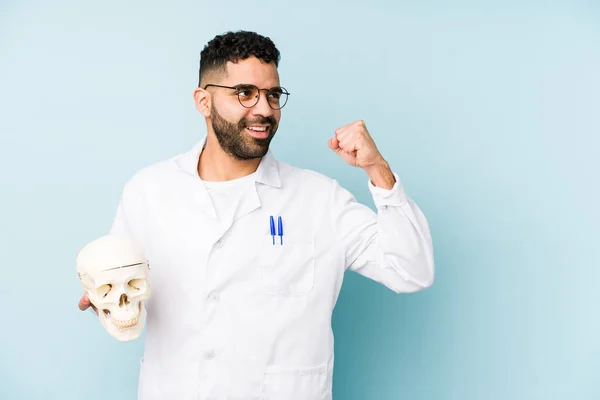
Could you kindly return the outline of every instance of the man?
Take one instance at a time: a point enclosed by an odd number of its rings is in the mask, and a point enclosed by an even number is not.
[[[146,339],[139,380],[139,400],[230,399],[314,400],[331,399],[334,356],[331,318],[346,269],[353,270],[399,293],[415,292],[431,286],[434,276],[433,252],[428,224],[420,209],[405,193],[398,178],[378,150],[363,121],[355,121],[336,130],[327,145],[352,166],[363,168],[369,178],[368,182],[378,213],[359,203],[334,180],[317,173],[293,167],[275,159],[268,147],[277,130],[288,93],[281,85],[277,67],[281,56],[271,40],[255,33],[243,31],[216,36],[201,52],[199,85],[194,94],[196,107],[206,120],[207,133],[192,150],[143,169],[126,183],[111,232],[133,236],[144,247],[152,269],[150,277],[153,293],[147,304]],[[91,306],[85,295],[78,304],[82,310]]]

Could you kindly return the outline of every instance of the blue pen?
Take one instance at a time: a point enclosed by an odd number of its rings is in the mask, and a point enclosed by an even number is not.
[[[275,225],[273,216],[270,216],[270,228],[271,234],[273,241],[273,245],[275,245]]]
[[[280,237],[280,243],[282,246],[283,242],[283,229],[281,216],[279,216],[278,219],[278,234]]]

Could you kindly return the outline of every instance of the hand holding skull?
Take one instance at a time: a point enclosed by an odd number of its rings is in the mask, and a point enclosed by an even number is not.
[[[146,312],[144,303],[149,297],[151,292],[148,280],[148,263],[140,247],[130,238],[121,236],[109,235],[95,240],[85,246],[77,256],[77,271],[83,288],[85,292],[79,303],[79,309],[86,309],[91,305],[97,313],[103,326],[111,336],[122,342],[138,339],[145,324]]]

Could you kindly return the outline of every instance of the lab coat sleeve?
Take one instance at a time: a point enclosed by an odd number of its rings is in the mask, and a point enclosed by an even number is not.
[[[109,234],[114,235],[129,236],[139,244],[145,251],[145,232],[144,219],[142,214],[144,207],[142,185],[138,182],[138,178],[135,177],[126,183],[123,189],[109,233]]]
[[[109,235],[128,236],[134,240],[146,251],[144,236],[145,228],[143,224],[144,219],[142,214],[143,206],[143,194],[141,186],[134,177],[124,185],[120,199],[118,203],[113,221],[109,231]],[[144,301],[144,307],[147,307],[147,303]],[[90,310],[96,315],[96,314],[90,306]]]
[[[128,236],[135,240],[145,249],[144,236],[145,227],[143,224],[143,201],[144,197],[143,192],[143,185],[137,174],[132,178],[126,182],[117,205],[116,212],[108,233],[109,235]],[[92,307],[87,308],[93,315],[98,316]]]
[[[125,210],[124,200],[122,197],[119,201],[113,221],[110,230],[110,235],[128,236],[131,230],[126,211]]]
[[[396,183],[391,190],[375,187],[370,180],[368,186],[376,208],[376,212],[365,205],[358,203],[352,194],[335,182],[333,191],[332,204],[333,223],[345,255],[346,268],[382,284],[397,293],[407,293],[414,292],[430,287],[434,279],[434,265],[432,240],[428,223],[421,209],[407,196],[398,176],[395,172]]]

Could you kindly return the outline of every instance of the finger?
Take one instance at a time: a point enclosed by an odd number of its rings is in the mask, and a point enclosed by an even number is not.
[[[357,140],[355,135],[351,132],[339,138],[338,137],[339,147],[341,148],[345,151],[350,152],[356,150],[356,144]]]
[[[78,306],[82,311],[85,310],[90,307],[91,303],[86,293],[80,298]]]
[[[340,133],[341,133],[346,130],[350,127],[353,126],[354,123],[352,123],[342,126],[335,130],[336,135]]]
[[[331,149],[339,155],[343,152],[342,148],[339,146],[339,142],[336,137],[332,138],[328,141],[328,144],[330,148]]]
[[[340,134],[335,137],[337,138],[339,145],[339,147],[345,150],[349,149],[348,148],[348,147],[352,147],[352,143],[355,139],[354,138],[355,136],[353,131],[351,130],[345,130]]]
[[[339,142],[337,138],[337,137],[333,136],[335,137],[330,138],[328,142],[328,146],[333,150],[335,150],[339,149]]]
[[[346,127],[342,127],[335,130],[335,135],[338,139],[338,140],[347,135],[347,131]]]

